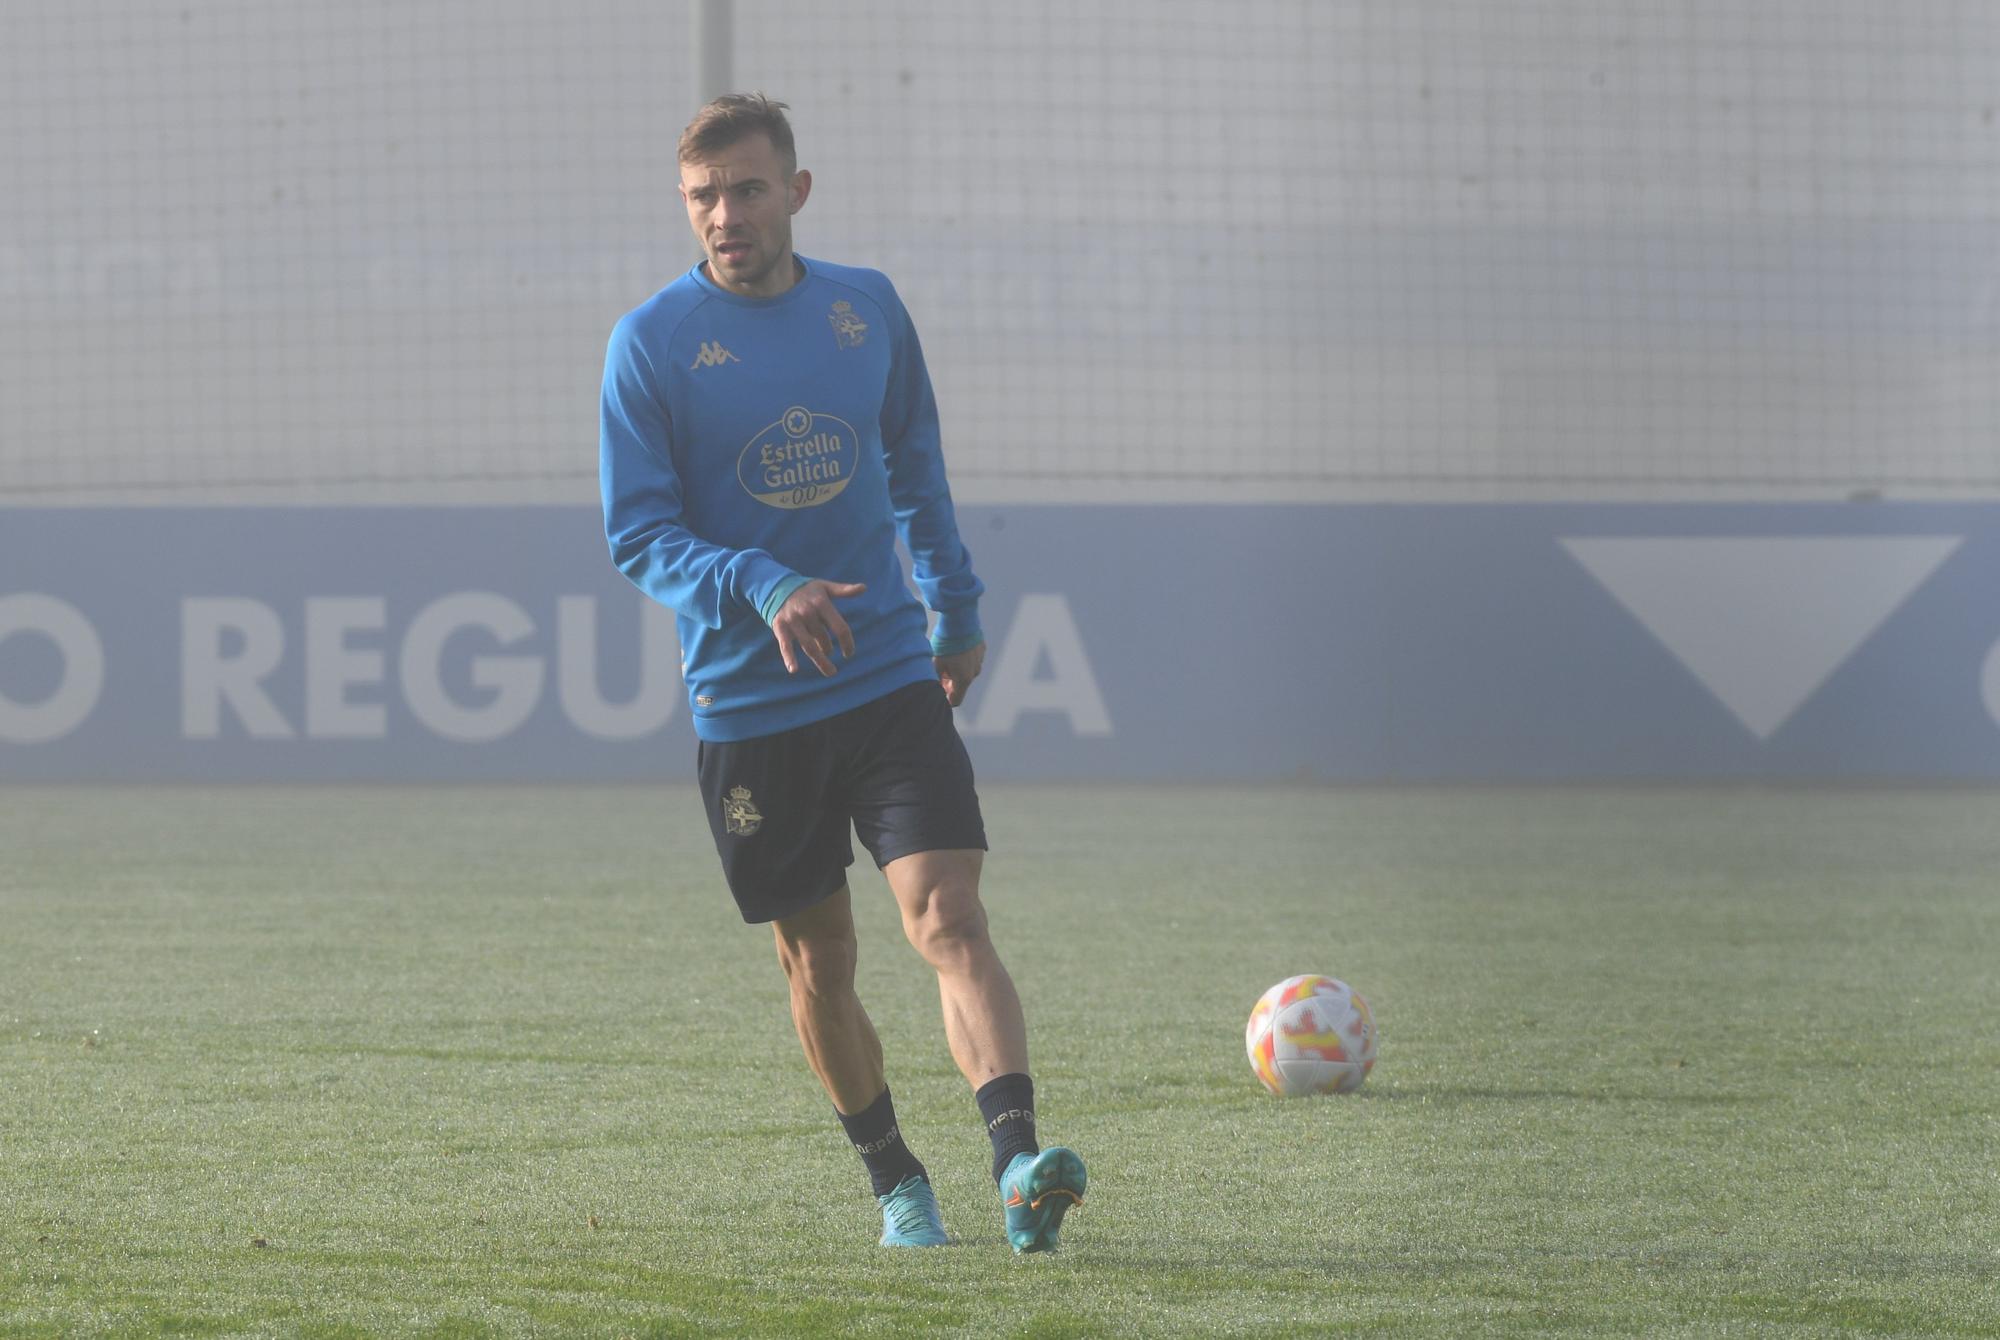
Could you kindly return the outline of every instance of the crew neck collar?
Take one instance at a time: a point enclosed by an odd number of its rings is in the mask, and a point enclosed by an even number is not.
[[[717,285],[705,271],[705,260],[696,262],[689,272],[694,281],[713,297],[738,305],[752,308],[777,306],[791,300],[816,274],[811,261],[794,251],[793,256],[797,269],[797,277],[792,285],[783,292],[768,298],[752,297],[738,294]]]

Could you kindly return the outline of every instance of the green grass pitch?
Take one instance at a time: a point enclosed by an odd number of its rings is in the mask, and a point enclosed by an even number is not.
[[[1008,1252],[977,1113],[944,1048],[930,975],[902,941],[880,877],[856,867],[864,994],[883,1036],[906,1134],[933,1171],[955,1248],[886,1253],[859,1167],[797,1052],[767,931],[742,926],[723,892],[692,789],[0,789],[0,1335],[549,1336],[2000,1335],[2000,794],[1980,791],[987,788],[991,921],[1029,1009],[1043,1138],[1085,1153],[1092,1189],[1053,1259]],[[1345,977],[1376,1006],[1382,1059],[1357,1096],[1280,1102],[1259,1089],[1242,1052],[1242,1022],[1264,986],[1304,970]]]

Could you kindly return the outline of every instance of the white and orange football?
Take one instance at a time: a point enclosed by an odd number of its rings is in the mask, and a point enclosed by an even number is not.
[[[1288,1096],[1351,1092],[1362,1085],[1376,1059],[1376,1029],[1371,1009],[1363,997],[1339,979],[1307,973],[1285,979],[1264,992],[1250,1014],[1246,1030],[1246,1050],[1257,1077],[1273,1095]]]

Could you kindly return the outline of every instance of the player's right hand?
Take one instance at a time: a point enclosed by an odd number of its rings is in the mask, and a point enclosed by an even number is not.
[[[837,645],[845,659],[854,656],[854,643],[850,628],[835,606],[835,600],[856,597],[866,590],[865,584],[812,579],[792,593],[770,623],[788,673],[797,673],[802,660],[809,660],[824,677],[836,674],[831,650]]]

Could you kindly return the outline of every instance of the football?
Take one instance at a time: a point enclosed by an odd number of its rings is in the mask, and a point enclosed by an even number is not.
[[[1324,975],[1307,974],[1288,977],[1265,991],[1251,1012],[1246,1029],[1246,1050],[1257,1077],[1271,1093],[1282,1097],[1351,1092],[1361,1086],[1376,1060],[1376,1032],[1372,1012],[1364,998],[1342,981]]]

